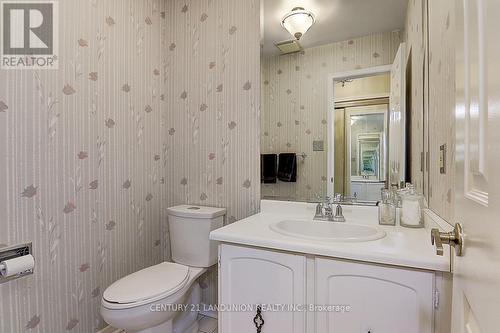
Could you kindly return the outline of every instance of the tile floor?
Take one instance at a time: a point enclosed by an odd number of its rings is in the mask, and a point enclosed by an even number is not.
[[[216,319],[209,317],[201,315],[199,315],[199,333],[217,333],[217,326],[218,324]]]

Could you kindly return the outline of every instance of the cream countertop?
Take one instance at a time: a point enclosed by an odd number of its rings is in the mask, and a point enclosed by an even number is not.
[[[341,242],[310,240],[283,235],[270,229],[268,225],[284,220],[308,220],[312,222],[315,212],[316,205],[312,203],[261,200],[261,212],[249,217],[211,232],[210,239],[216,241],[314,255],[376,263],[436,271],[450,272],[450,248],[446,247],[444,256],[436,255],[435,250],[430,241],[430,229],[438,227],[448,228],[443,223],[435,224],[437,222],[427,216],[425,229],[413,229],[396,226],[382,226],[378,225],[378,207],[343,206],[343,212],[347,222],[381,227],[387,234],[383,239],[363,242]]]

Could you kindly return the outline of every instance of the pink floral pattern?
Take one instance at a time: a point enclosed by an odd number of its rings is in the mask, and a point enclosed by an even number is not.
[[[304,159],[299,158],[297,182],[292,184],[262,184],[262,195],[267,196],[294,198],[300,200],[309,200],[318,195],[326,195],[327,182],[323,180],[327,174],[327,133],[328,87],[325,73],[334,73],[369,67],[391,64],[396,53],[402,37],[399,31],[374,34],[354,39],[306,49],[301,53],[285,56],[275,56],[264,58],[262,65],[262,74],[263,99],[261,107],[262,123],[261,152],[268,153],[293,152],[298,154],[305,153],[308,157]],[[323,141],[325,147],[322,152],[313,150],[313,141]]]
[[[91,0],[87,1],[65,0],[64,6],[60,6],[60,29],[66,33],[59,35],[60,69],[51,71],[5,71],[0,82],[0,130],[8,141],[8,145],[0,145],[0,154],[7,157],[0,164],[5,172],[0,175],[0,183],[4,184],[4,177],[9,175],[8,188],[0,188],[1,193],[0,210],[8,213],[8,217],[0,220],[0,230],[8,230],[9,245],[33,240],[37,269],[44,266],[49,273],[33,275],[31,287],[21,292],[22,286],[13,285],[0,293],[10,301],[31,304],[5,314],[0,309],[0,332],[95,332],[106,326],[99,314],[99,304],[103,289],[120,277],[168,258],[168,252],[157,244],[165,215],[157,215],[167,203],[167,185],[159,182],[160,178],[168,179],[168,165],[159,162],[163,145],[167,138],[165,117],[168,107],[164,97],[172,79],[164,69],[163,58],[168,51],[162,33],[168,23],[165,19],[166,2],[155,0]],[[117,247],[130,249],[133,254],[119,263],[112,249]],[[129,206],[131,201],[142,203],[139,214]],[[151,46],[147,53],[139,53],[141,44]]]
[[[30,307],[1,314],[0,331],[65,332],[95,332],[106,326],[98,312],[101,294],[111,283],[122,276],[170,258],[165,208],[180,203],[192,203],[227,207],[230,223],[259,211],[258,161],[259,151],[259,27],[248,22],[259,22],[259,1],[235,0],[196,1],[122,0],[66,0],[60,8],[62,33],[59,41],[62,60],[58,71],[5,71],[0,82],[0,130],[8,141],[6,145],[0,145],[1,155],[9,157],[0,164],[7,169],[0,177],[9,176],[7,200],[0,201],[0,211],[9,212],[7,218],[0,220],[0,229],[10,232],[6,238],[13,242],[33,240],[37,264],[52,273],[34,275],[32,287],[20,292],[18,285],[5,289],[5,297],[19,303],[30,303]],[[210,297],[214,278],[208,273],[205,294],[207,304],[216,301]],[[243,67],[234,57],[243,53],[247,61]],[[213,35],[221,36],[214,44]],[[18,86],[7,88],[13,82]]]

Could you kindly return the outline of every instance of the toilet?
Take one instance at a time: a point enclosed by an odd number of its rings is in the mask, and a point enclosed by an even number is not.
[[[101,315],[108,324],[115,328],[124,330],[128,333],[198,333],[197,311],[201,300],[201,289],[197,280],[209,267],[217,263],[217,244],[209,239],[210,232],[223,226],[223,222],[226,212],[225,208],[219,208],[189,205],[181,205],[167,209],[170,234],[171,250],[173,262],[165,262],[144,269],[126,276],[110,285],[104,292],[101,302]]]

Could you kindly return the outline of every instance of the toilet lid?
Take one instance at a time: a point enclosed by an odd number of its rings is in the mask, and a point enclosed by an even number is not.
[[[175,263],[164,262],[160,264],[146,268],[137,272],[131,274],[115,282],[104,291],[103,298],[108,302],[124,304],[138,302],[156,297],[161,295],[164,297],[170,296],[186,285],[189,275],[189,267]]]

